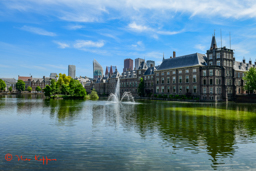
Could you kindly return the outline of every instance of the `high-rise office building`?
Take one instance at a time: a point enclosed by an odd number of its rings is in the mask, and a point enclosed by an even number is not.
[[[74,65],[68,65],[68,76],[72,77],[70,78],[75,78],[76,74],[76,66]]]
[[[155,67],[155,61],[149,60],[148,59],[146,63],[148,67],[151,67],[152,64],[152,67]]]
[[[56,78],[57,77],[57,73],[50,73],[50,78]]]
[[[103,77],[103,73],[104,75],[103,70],[103,69],[101,65],[94,59],[93,64],[93,78]]]
[[[133,60],[129,58],[124,60],[124,65],[123,72],[128,71],[134,70],[133,69]]]
[[[140,66],[141,62],[145,62],[145,60],[141,58],[137,58],[136,60],[135,58],[135,70],[138,70],[139,66]]]

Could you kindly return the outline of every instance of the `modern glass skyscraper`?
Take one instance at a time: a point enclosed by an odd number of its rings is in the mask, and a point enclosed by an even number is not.
[[[100,77],[98,76],[103,77],[103,69],[101,65],[94,59],[93,64],[93,78],[97,78]]]
[[[75,78],[76,74],[76,66],[74,65],[68,65],[68,76],[72,77],[70,78]]]
[[[135,58],[135,68],[137,71],[139,67],[141,63],[141,62],[145,62],[145,60],[141,58],[137,58],[136,60]]]

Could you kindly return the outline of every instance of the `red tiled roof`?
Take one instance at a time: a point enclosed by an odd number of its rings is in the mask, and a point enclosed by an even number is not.
[[[32,79],[32,75],[31,77],[22,76],[20,76],[19,75],[18,80],[28,81],[28,79]]]

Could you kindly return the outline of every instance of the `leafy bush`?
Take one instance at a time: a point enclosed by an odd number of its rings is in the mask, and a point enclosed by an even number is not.
[[[162,98],[163,96],[160,94],[158,94],[158,98]]]
[[[163,95],[164,98],[167,98],[167,95]]]
[[[27,88],[27,91],[31,92],[32,90],[32,89],[29,85]]]
[[[90,99],[93,100],[98,100],[99,98],[99,97],[96,91],[95,90],[91,90],[93,91],[90,93]]]
[[[179,95],[175,95],[175,99],[179,99]]]
[[[157,97],[157,94],[154,94],[154,97]]]

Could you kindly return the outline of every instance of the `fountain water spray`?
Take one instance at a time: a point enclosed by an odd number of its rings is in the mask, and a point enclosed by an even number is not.
[[[127,98],[127,101],[132,102],[134,103],[134,101],[135,103],[134,98],[130,92],[124,92],[120,100],[120,79],[118,78],[115,91],[115,94],[111,93],[108,98],[108,102],[109,101],[116,103],[119,103],[123,101],[123,100]]]

